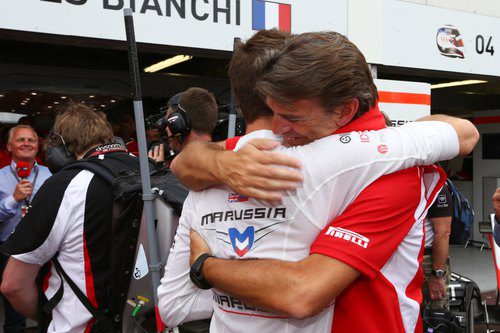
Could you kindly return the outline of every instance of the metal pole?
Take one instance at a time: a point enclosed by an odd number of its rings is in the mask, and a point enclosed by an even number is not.
[[[233,90],[231,90],[230,101],[230,107],[228,119],[228,138],[231,138],[235,136],[236,128],[236,117],[237,113],[236,108],[237,103],[236,102]],[[238,44],[241,43],[241,39],[237,37],[234,38],[233,47],[233,54]]]
[[[129,57],[129,67],[133,84],[133,101],[139,151],[140,171],[143,195],[144,207],[147,228],[149,257],[149,266],[152,276],[152,284],[156,314],[158,317],[158,299],[156,290],[160,283],[160,264],[154,224],[154,206],[153,202],[155,197],[151,189],[151,184],[148,160],[144,120],[141,90],[137,49],[136,44],[132,12],[129,7],[124,10],[124,16]],[[160,332],[162,328],[158,327],[159,322],[157,317],[157,331]]]

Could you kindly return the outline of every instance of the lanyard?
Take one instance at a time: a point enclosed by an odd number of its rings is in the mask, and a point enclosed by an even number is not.
[[[83,158],[87,158],[89,157],[102,155],[110,153],[119,152],[127,152],[127,151],[122,145],[117,143],[112,143],[114,144],[109,144],[101,146],[96,147],[87,152],[83,157]]]
[[[37,165],[35,165],[35,176],[33,182],[32,181],[33,190],[35,189],[36,181],[37,181],[38,173],[39,169]],[[22,181],[21,180],[18,176],[17,174],[12,167],[12,165],[11,164],[10,169],[13,175],[18,182]],[[26,201],[30,202],[30,197],[27,197]]]

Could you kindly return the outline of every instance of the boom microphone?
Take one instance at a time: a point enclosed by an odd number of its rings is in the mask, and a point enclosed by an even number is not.
[[[19,161],[17,164],[16,170],[17,174],[20,179],[26,179],[29,177],[31,170],[29,163],[28,163],[24,161]]]

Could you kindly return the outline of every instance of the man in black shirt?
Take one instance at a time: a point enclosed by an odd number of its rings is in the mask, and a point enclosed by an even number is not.
[[[449,295],[448,288],[451,274],[449,260],[449,241],[453,211],[453,207],[451,195],[446,185],[442,189],[433,205],[429,209],[426,224],[426,231],[424,255],[422,266],[424,273],[423,295],[424,299],[423,305],[429,304],[432,309],[449,309]]]

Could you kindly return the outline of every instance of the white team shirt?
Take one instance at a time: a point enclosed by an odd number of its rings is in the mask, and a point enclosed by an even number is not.
[[[189,229],[193,228],[206,240],[213,254],[221,258],[236,259],[265,258],[293,261],[300,260],[308,256],[311,244],[323,228],[346,208],[366,186],[383,175],[417,165],[430,164],[454,157],[458,152],[458,139],[451,125],[437,122],[417,122],[394,128],[388,128],[378,131],[355,132],[329,136],[304,146],[288,148],[280,147],[275,151],[299,158],[303,163],[302,171],[305,180],[296,191],[285,193],[282,204],[275,206],[233,193],[227,186],[220,186],[199,192],[191,192],[185,202],[173,248],[168,259],[164,277],[158,290],[160,314],[167,325],[175,326],[183,322],[209,316],[210,311],[207,305],[209,294],[196,288],[189,279]],[[265,312],[245,304],[239,300],[218,290],[213,289],[212,304],[214,312],[210,332],[330,332],[333,312],[329,307],[314,317],[301,320]],[[268,136],[270,131],[257,131],[242,137],[237,147],[256,137]]]

